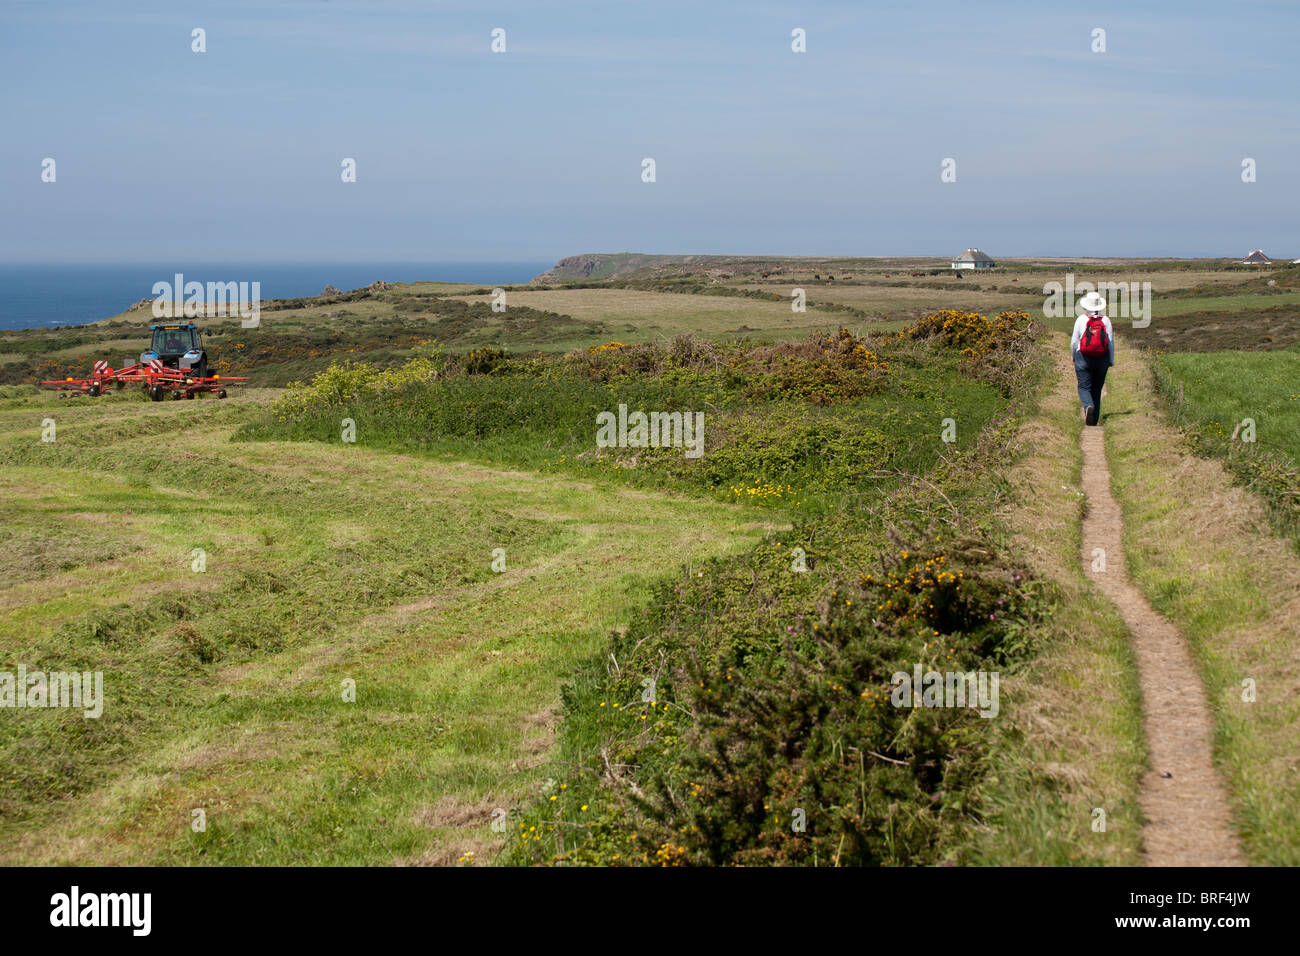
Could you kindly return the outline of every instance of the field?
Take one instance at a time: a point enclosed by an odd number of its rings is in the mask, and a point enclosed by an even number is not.
[[[562,314],[599,323],[621,341],[650,341],[686,332],[716,337],[732,336],[759,331],[784,337],[797,337],[812,329],[835,328],[841,320],[834,314],[820,311],[814,307],[801,314],[792,313],[787,296],[785,302],[769,302],[719,296],[705,296],[624,289],[562,289],[542,292],[514,291],[507,294],[507,306],[517,305]],[[550,343],[556,349],[594,344],[589,340],[576,339],[570,342]],[[491,297],[474,296],[464,298],[467,303],[488,303]]]
[[[1242,482],[1258,494],[1267,505],[1278,533],[1291,537],[1300,548],[1300,353],[1295,346],[1275,351],[1259,351],[1260,341],[1245,342],[1252,350],[1160,354],[1154,364],[1155,385],[1170,414],[1202,454],[1222,459]]]
[[[1300,292],[1294,267],[1252,271],[1223,262],[1019,261],[957,280],[928,260],[786,260],[618,256],[506,291],[506,311],[493,311],[491,288],[421,282],[264,305],[258,329],[204,319],[218,369],[254,379],[234,400],[148,403],[138,391],[66,400],[31,386],[143,348],[149,315],[139,310],[84,328],[0,333],[0,486],[0,668],[103,670],[109,699],[101,720],[50,710],[0,722],[0,858],[3,862],[712,865],[1131,864],[1143,862],[1147,726],[1125,621],[1080,565],[1084,518],[1078,404],[1061,362],[1071,319],[1042,317],[1045,281],[1151,281],[1155,319],[1143,330],[1117,320],[1120,344],[1105,433],[1133,583],[1191,645],[1215,723],[1214,753],[1249,862],[1300,861],[1295,744],[1294,602],[1276,589],[1300,578],[1294,536],[1300,455]],[[915,665],[1002,674],[999,719],[958,710],[888,707],[890,675]],[[598,447],[595,416],[619,408],[703,411],[701,457],[673,448]],[[1243,669],[1282,696],[1246,712],[1233,704]],[[1229,437],[1244,417],[1256,424],[1249,449]],[[1214,509],[1223,501],[1225,539],[1211,548]],[[807,312],[791,312],[793,288],[806,290]]]
[[[754,540],[762,516],[726,505],[434,457],[414,458],[357,447],[227,441],[233,428],[258,411],[266,395],[218,402],[154,404],[116,397],[80,409],[22,392],[0,402],[0,426],[5,453],[0,618],[4,667],[103,669],[109,702],[101,720],[47,710],[0,723],[5,769],[0,785],[5,862],[175,864],[452,862],[489,829],[492,807],[509,804],[540,779],[538,757],[550,747],[555,688],[629,611],[667,553],[687,566]],[[41,443],[39,422],[51,414],[59,424],[55,443]],[[202,809],[211,823],[204,833],[191,831],[192,811]],[[344,680],[355,680],[357,705],[343,701]],[[496,548],[504,549],[505,571],[491,570]],[[204,570],[194,571],[195,548],[204,551]]]

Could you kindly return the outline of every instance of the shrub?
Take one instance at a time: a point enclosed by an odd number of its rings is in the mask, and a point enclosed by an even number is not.
[[[745,641],[710,646],[691,637],[688,652],[659,683],[654,700],[600,710],[609,728],[598,746],[605,762],[603,793],[584,792],[582,800],[620,807],[619,812],[568,838],[567,860],[689,865],[928,863],[941,860],[950,834],[972,822],[988,723],[971,707],[895,706],[893,674],[914,669],[961,673],[996,670],[1021,658],[1021,636],[1039,611],[1028,575],[980,539],[945,540],[925,533],[917,551],[906,547],[883,559],[879,573],[858,574],[833,586],[809,613],[760,645]],[[658,642],[647,653],[663,655],[663,638],[674,634],[677,609],[661,602],[664,630],[628,636],[627,643]],[[609,700],[636,700],[638,684],[619,675],[605,690]],[[555,851],[554,845],[528,841],[519,847],[535,860]],[[623,670],[633,671],[630,647],[614,648]],[[612,769],[614,765],[641,767],[634,783]]]
[[[350,405],[365,397],[409,385],[434,381],[443,371],[446,365],[439,351],[427,349],[400,367],[381,370],[373,365],[348,360],[332,364],[309,383],[289,382],[287,393],[275,402],[272,413],[280,423],[290,423],[313,411]]]
[[[462,368],[466,374],[488,374],[494,371],[507,361],[508,355],[505,350],[492,347],[483,347],[467,353],[462,360]]]
[[[901,332],[900,337],[930,342],[959,351],[964,361],[964,367],[969,374],[997,385],[1008,395],[1028,371],[1030,347],[1044,326],[1023,311],[1003,312],[991,319],[978,313],[955,310],[943,310],[920,318]]]

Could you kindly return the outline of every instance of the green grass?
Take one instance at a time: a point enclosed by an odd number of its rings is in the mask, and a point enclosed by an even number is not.
[[[1226,352],[1161,355],[1154,364],[1164,387],[1182,385],[1184,402],[1180,412],[1185,422],[1226,444],[1230,440],[1236,424],[1249,417],[1255,424],[1255,441],[1259,448],[1277,452],[1300,464],[1300,350],[1268,352]]]
[[[0,667],[103,670],[108,704],[98,721],[56,710],[11,712],[0,725],[0,858],[9,863],[226,864],[446,862],[491,843],[490,811],[515,805],[536,775],[536,753],[549,745],[547,715],[561,680],[642,597],[665,563],[693,562],[753,538],[755,522],[733,506],[364,448],[297,443],[228,443],[230,431],[257,407],[255,402],[79,403],[46,397],[0,410],[6,563],[0,569]],[[39,440],[45,416],[59,423],[54,444]],[[207,811],[207,832],[191,831],[191,810]],[[505,548],[506,573],[491,571],[494,548]],[[356,704],[342,701],[343,680],[356,680]],[[195,547],[207,552],[205,572],[190,569]]]
[[[1276,529],[1300,545],[1300,351],[1294,348],[1276,351],[1230,352],[1226,351],[1160,355],[1154,359],[1153,370],[1157,390],[1177,425],[1182,427],[1200,453],[1222,459],[1238,479],[1260,495],[1268,507]]]

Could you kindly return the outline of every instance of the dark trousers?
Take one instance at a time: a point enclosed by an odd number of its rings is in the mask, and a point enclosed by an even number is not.
[[[1080,355],[1075,362],[1075,366],[1079,397],[1084,407],[1092,406],[1096,408],[1098,420],[1100,416],[1102,390],[1110,362],[1108,356],[1092,357]]]

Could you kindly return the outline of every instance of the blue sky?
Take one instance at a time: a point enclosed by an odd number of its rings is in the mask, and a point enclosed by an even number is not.
[[[1299,4],[1294,2],[950,3],[472,2],[379,0],[171,1],[0,0],[0,261],[243,261],[546,260],[591,251],[944,256],[974,244],[995,255],[1239,255],[1259,246],[1273,256],[1300,256]],[[339,182],[343,157],[357,159],[357,183]],[[507,53],[490,53],[491,30],[506,29]],[[207,30],[207,53],[189,50],[193,27]],[[656,159],[657,182],[641,182],[641,158]],[[57,183],[39,180],[44,157],[57,161]],[[807,30],[807,53],[792,53],[793,28]],[[1257,160],[1257,182],[1240,181],[1245,156]],[[957,182],[939,181],[946,156],[957,161]],[[1106,29],[1107,53],[1089,50],[1096,27]]]

